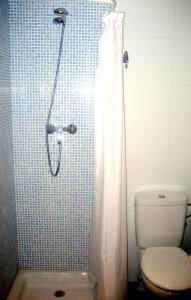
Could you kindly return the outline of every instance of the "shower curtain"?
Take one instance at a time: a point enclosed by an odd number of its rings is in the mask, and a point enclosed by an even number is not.
[[[125,143],[125,127],[124,112],[123,89],[122,36],[123,20],[125,14],[121,13],[112,12],[103,18],[104,24],[103,32],[101,37],[99,55],[99,62],[97,74],[95,94],[95,152],[96,160],[95,165],[96,172],[95,177],[95,200],[94,215],[93,234],[90,257],[89,268],[89,272],[95,276],[97,280],[97,300],[119,300],[126,299],[127,287],[127,250],[126,185],[126,166]]]

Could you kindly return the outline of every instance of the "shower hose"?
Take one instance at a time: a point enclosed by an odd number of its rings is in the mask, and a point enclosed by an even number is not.
[[[56,70],[54,82],[52,93],[50,103],[47,120],[46,125],[46,143],[48,160],[48,164],[50,172],[53,177],[55,177],[58,175],[60,168],[61,160],[62,142],[60,141],[58,141],[58,149],[59,147],[58,155],[56,171],[54,173],[52,166],[50,153],[49,140],[49,134],[47,128],[50,122],[51,115],[55,97],[55,94],[57,86],[58,78],[60,67],[61,58],[63,47],[64,28],[64,21],[62,24],[61,38],[60,40],[59,53],[58,57]]]

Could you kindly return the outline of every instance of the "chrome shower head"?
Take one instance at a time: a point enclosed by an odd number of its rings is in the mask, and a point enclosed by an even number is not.
[[[56,17],[55,17],[53,21],[58,24],[59,23],[63,23],[65,26],[66,20],[66,15],[68,15],[68,11],[64,8],[58,8],[54,10],[54,13],[58,16]]]
[[[57,15],[68,15],[68,11],[64,8],[58,8],[54,10],[54,13]]]

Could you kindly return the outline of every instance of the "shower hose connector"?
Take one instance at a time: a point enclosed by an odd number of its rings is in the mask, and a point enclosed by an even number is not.
[[[65,127],[60,126],[56,127],[55,126],[51,124],[47,124],[46,127],[47,132],[48,134],[52,134],[56,132],[58,134],[56,135],[61,135],[65,132],[67,132],[71,134],[75,134],[77,132],[77,128],[76,125],[72,124],[69,125]]]

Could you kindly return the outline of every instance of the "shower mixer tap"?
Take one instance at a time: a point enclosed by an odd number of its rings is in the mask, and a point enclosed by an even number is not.
[[[61,134],[65,132],[67,132],[71,134],[75,134],[77,131],[77,127],[73,124],[71,124],[65,127],[60,126],[56,127],[55,126],[51,124],[47,124],[46,129],[48,134],[52,134],[56,132],[56,133],[60,135]]]

